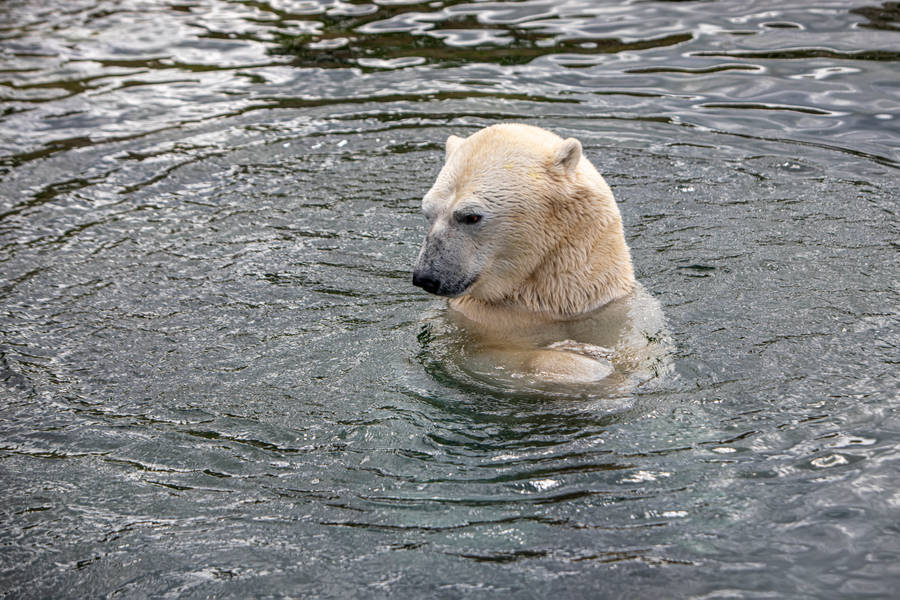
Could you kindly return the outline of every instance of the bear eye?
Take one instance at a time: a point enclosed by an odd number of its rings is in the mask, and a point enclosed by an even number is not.
[[[457,217],[458,222],[468,225],[473,225],[479,223],[482,219],[482,215],[471,213],[467,213]]]

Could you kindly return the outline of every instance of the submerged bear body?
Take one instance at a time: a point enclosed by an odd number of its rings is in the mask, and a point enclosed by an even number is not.
[[[598,381],[625,371],[640,371],[642,362],[653,361],[664,324],[659,304],[636,283],[619,210],[604,179],[582,153],[581,143],[572,138],[564,139],[540,128],[518,124],[499,124],[479,131],[467,138],[448,137],[445,164],[422,204],[429,228],[413,273],[413,283],[432,293],[450,298],[450,319],[469,334],[472,348],[468,354],[476,363],[547,380],[576,383]]]

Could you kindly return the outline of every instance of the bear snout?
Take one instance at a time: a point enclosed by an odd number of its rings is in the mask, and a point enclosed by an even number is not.
[[[417,270],[413,274],[413,285],[419,287],[432,294],[437,294],[440,287],[440,281],[433,277]]]
[[[413,284],[432,294],[452,298],[457,297],[465,293],[474,283],[477,278],[473,277],[469,279],[462,279],[452,276],[441,276],[439,271],[436,275],[434,269],[424,268],[416,268],[413,274]]]

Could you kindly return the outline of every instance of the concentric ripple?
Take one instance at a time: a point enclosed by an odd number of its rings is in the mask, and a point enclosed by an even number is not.
[[[0,6],[0,597],[219,597],[408,598],[685,597],[884,598],[895,594],[900,551],[896,521],[898,358],[897,182],[900,171],[900,14],[894,2],[656,2],[463,2],[280,0],[14,2]],[[418,203],[440,167],[445,137],[513,119],[577,137],[616,192],[640,281],[664,306],[674,346],[673,372],[631,388],[540,389],[480,378],[454,367],[455,340],[438,329],[444,305],[411,286],[408,275],[424,230]]]

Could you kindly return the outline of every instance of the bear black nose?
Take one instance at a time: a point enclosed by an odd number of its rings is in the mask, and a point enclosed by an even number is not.
[[[429,293],[436,294],[440,286],[440,281],[429,276],[414,271],[413,278],[413,285],[420,287]]]

